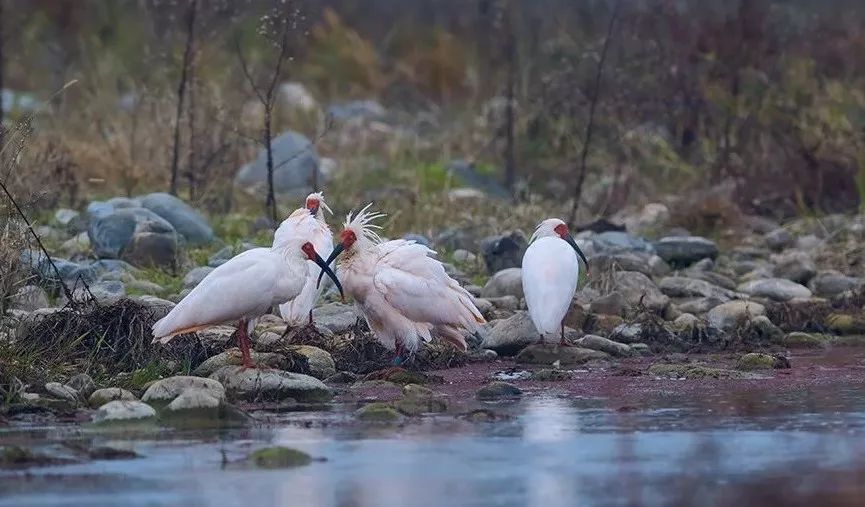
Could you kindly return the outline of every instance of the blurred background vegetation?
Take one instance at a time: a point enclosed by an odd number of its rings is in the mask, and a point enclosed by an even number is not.
[[[723,205],[776,217],[858,210],[865,200],[865,4],[855,0],[416,0],[309,0],[292,3],[290,52],[278,81],[302,84],[321,108],[275,107],[274,134],[291,128],[312,139],[319,154],[337,161],[338,175],[324,188],[345,210],[368,198],[399,202],[402,229],[431,227],[454,211],[436,204],[465,177],[450,170],[455,160],[466,160],[474,173],[500,185],[521,203],[556,203],[546,206],[567,215],[576,194],[580,194],[579,222],[668,196],[724,194]],[[36,189],[41,207],[81,207],[93,198],[169,189],[176,124],[178,128],[179,194],[214,215],[262,208],[233,188],[234,174],[260,150],[261,107],[241,68],[238,52],[246,56],[253,80],[268,80],[274,65],[273,21],[287,6],[283,0],[197,0],[193,25],[189,23],[191,0],[2,0],[4,118],[8,127],[44,101],[14,180],[19,189]],[[387,119],[357,127],[325,120],[329,104],[372,99],[385,106]],[[589,120],[592,134],[585,156],[586,187],[577,192]],[[185,70],[188,82],[178,118],[178,85]],[[506,198],[486,207],[507,213],[511,202]],[[293,209],[298,200],[279,200],[280,207]],[[59,95],[51,95],[73,79],[78,82]]]

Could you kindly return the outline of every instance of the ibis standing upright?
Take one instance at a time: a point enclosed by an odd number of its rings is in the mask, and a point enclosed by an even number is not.
[[[467,350],[464,332],[476,332],[485,321],[468,292],[446,273],[442,263],[432,257],[436,253],[425,246],[409,240],[382,241],[375,231],[372,221],[384,215],[370,211],[368,205],[353,217],[349,214],[338,241],[326,263],[327,265],[343,252],[337,270],[346,291],[354,298],[356,305],[379,341],[387,348],[395,351],[394,364],[400,364],[404,350],[410,354],[416,351],[422,341],[431,341],[433,334],[462,350]]]
[[[251,357],[249,335],[252,331],[258,318],[271,310],[274,305],[281,304],[298,296],[306,283],[308,272],[307,260],[312,260],[330,277],[342,292],[340,285],[335,275],[316,251],[314,245],[305,237],[292,237],[270,248],[257,248],[246,251],[234,257],[211,272],[163,318],[154,324],[152,330],[155,342],[167,342],[174,336],[199,330],[215,325],[231,322],[238,322],[236,335],[241,352],[244,367],[254,367]]]
[[[304,207],[293,212],[288,218],[284,220],[274,234],[274,245],[279,245],[293,237],[304,237],[310,241],[319,255],[325,258],[329,257],[333,249],[333,240],[331,231],[325,220],[324,211],[332,212],[325,202],[322,192],[311,193],[306,199]],[[282,317],[290,327],[299,327],[305,324],[312,324],[312,310],[321,292],[316,283],[320,268],[312,261],[308,261],[308,272],[305,283],[299,295],[292,300],[283,304],[279,308]]]
[[[530,240],[530,244],[523,257],[521,274],[525,298],[530,317],[536,329],[540,334],[540,342],[544,343],[544,335],[560,331],[560,345],[568,345],[565,341],[563,320],[571,305],[578,281],[580,267],[578,257],[589,267],[585,256],[570,234],[567,226],[561,219],[551,218],[543,221],[539,224]]]

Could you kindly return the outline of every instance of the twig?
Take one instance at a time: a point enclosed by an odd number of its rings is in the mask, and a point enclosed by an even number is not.
[[[170,193],[177,196],[178,176],[178,170],[180,143],[180,129],[181,117],[183,112],[184,98],[186,89],[193,46],[195,20],[197,5],[197,0],[190,0],[190,4],[187,16],[187,36],[181,71],[181,75],[178,90],[178,100],[175,120],[174,141],[171,170]]]
[[[594,120],[597,103],[600,95],[600,87],[605,63],[610,41],[612,37],[613,30],[618,14],[620,4],[620,0],[616,0],[609,22],[596,72],[590,104],[589,114],[585,132],[580,161],[580,167],[574,193],[574,198],[570,221],[571,226],[576,226],[577,215],[583,186],[587,170],[587,158],[594,128]]]

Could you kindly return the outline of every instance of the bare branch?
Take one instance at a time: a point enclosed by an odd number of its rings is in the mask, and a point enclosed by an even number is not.
[[[187,36],[184,53],[180,80],[178,88],[178,99],[175,119],[174,140],[171,169],[170,194],[177,195],[177,185],[180,142],[180,126],[188,78],[193,46],[195,20],[198,0],[191,0],[187,14]]]
[[[586,126],[580,160],[580,164],[577,182],[575,188],[573,205],[569,222],[572,226],[576,226],[577,215],[583,187],[587,170],[587,158],[594,128],[594,119],[597,105],[600,95],[600,89],[605,62],[615,23],[618,15],[620,4],[620,0],[616,0],[613,8],[596,71],[592,93],[588,118]]]
[[[266,99],[261,93],[252,76],[240,45],[239,39],[235,38],[235,49],[239,60],[241,64],[242,71],[251,88],[262,104],[266,104]]]

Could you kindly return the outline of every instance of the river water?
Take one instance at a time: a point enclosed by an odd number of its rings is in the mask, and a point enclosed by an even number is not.
[[[856,385],[828,390],[804,390],[775,395],[766,392],[747,400],[718,393],[714,399],[648,399],[633,406],[610,408],[607,400],[531,394],[518,401],[484,405],[503,416],[498,421],[478,423],[451,416],[433,416],[411,419],[395,425],[360,424],[351,415],[354,406],[335,404],[309,411],[268,414],[267,422],[245,429],[179,432],[166,430],[135,434],[104,433],[77,426],[16,425],[0,430],[0,444],[15,444],[50,450],[65,442],[83,441],[95,445],[135,450],[140,458],[37,468],[24,471],[0,471],[0,506],[316,506],[327,507],[478,506],[736,505],[865,505],[865,395]],[[305,467],[272,471],[254,470],[242,464],[250,451],[273,444],[305,451],[318,460]]]

